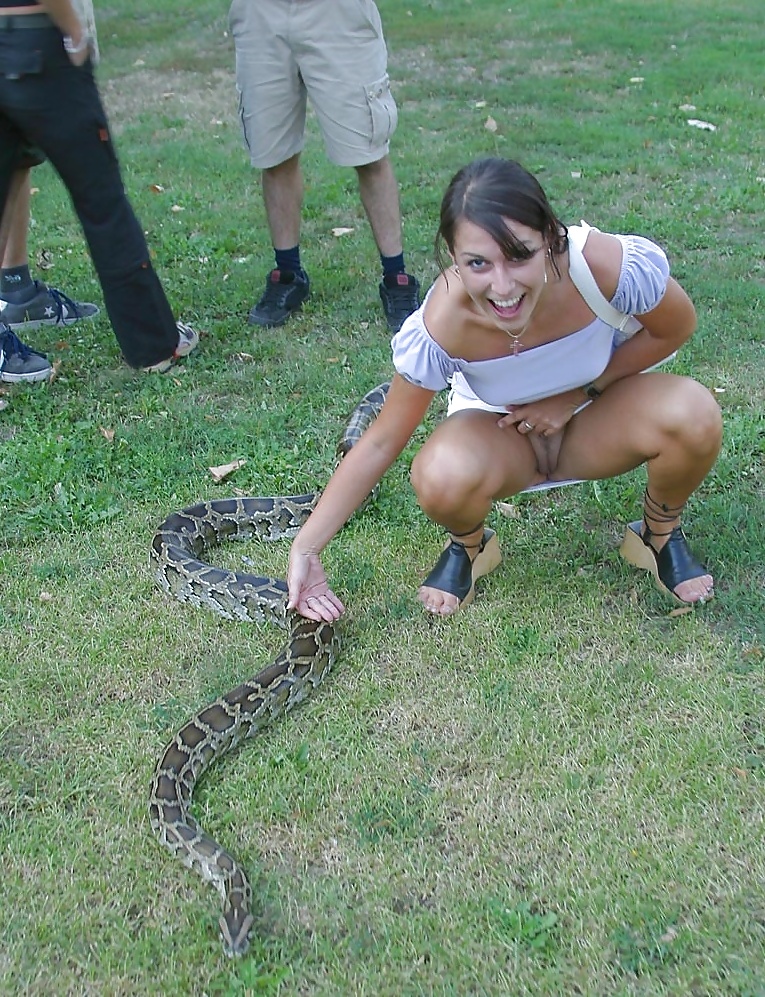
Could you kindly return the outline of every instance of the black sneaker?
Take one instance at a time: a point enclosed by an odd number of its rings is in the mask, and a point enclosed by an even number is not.
[[[379,291],[389,329],[393,333],[398,332],[405,319],[419,307],[420,302],[419,298],[420,286],[418,281],[412,276],[405,273],[398,273],[384,278],[379,287]]]
[[[34,350],[22,343],[6,324],[0,323],[0,381],[9,383],[24,382],[35,382],[47,379],[51,374],[52,368],[45,355]]]
[[[99,314],[99,309],[95,304],[87,302],[76,302],[57,288],[51,287],[39,281],[34,281],[34,295],[25,302],[16,303],[0,299],[0,321],[12,328],[32,329],[46,324],[69,325],[81,319],[91,319]]]
[[[268,274],[264,295],[250,311],[248,323],[266,327],[275,327],[284,324],[294,312],[298,311],[309,295],[310,288],[307,274],[282,271],[275,269]]]

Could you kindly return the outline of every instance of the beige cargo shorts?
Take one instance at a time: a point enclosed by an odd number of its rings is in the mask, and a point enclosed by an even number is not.
[[[379,13],[373,0],[232,0],[229,21],[236,51],[236,81],[243,134],[253,167],[264,169],[278,165],[303,150],[308,100],[318,120],[329,160],[340,166],[360,166],[380,160],[388,151],[389,142],[397,123],[397,110],[387,76],[387,52]]]

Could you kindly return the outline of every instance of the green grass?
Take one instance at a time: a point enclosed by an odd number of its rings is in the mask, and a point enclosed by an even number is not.
[[[364,391],[391,374],[388,339],[377,296],[378,263],[350,172],[328,165],[312,120],[305,160],[304,257],[316,291],[302,314],[282,330],[255,332],[244,320],[272,261],[259,188],[240,141],[226,13],[220,4],[114,0],[99,9],[100,79],[129,190],[175,309],[205,332],[198,354],[166,377],[140,378],[122,364],[107,320],[25,336],[62,364],[55,384],[2,389],[0,472],[4,530],[0,542],[0,853],[3,857],[0,992],[9,994],[410,995],[765,995],[765,846],[762,833],[765,768],[764,448],[762,220],[765,202],[761,56],[765,32],[757,0],[608,2],[381,1],[401,122],[394,143],[410,267],[426,283],[433,275],[432,240],[441,193],[456,168],[481,153],[513,156],[538,172],[564,219],[657,237],[698,308],[699,330],[674,366],[716,390],[726,418],[724,452],[689,508],[688,532],[717,575],[717,600],[697,613],[678,615],[616,553],[623,524],[638,513],[643,474],[516,500],[512,516],[493,515],[506,557],[467,612],[447,622],[424,617],[415,600],[416,584],[433,563],[441,539],[417,510],[406,476],[424,428],[385,479],[379,499],[328,548],[324,564],[348,608],[338,669],[306,707],[212,770],[196,794],[195,813],[247,865],[255,890],[256,937],[245,961],[228,963],[217,939],[218,896],[155,844],[147,820],[148,783],[164,743],[190,714],[267,663],[284,637],[273,628],[231,623],[167,600],[153,586],[147,555],[154,528],[169,512],[210,496],[311,491],[325,481],[345,418]],[[34,172],[32,254],[51,253],[46,279],[82,299],[100,301],[99,289],[66,195],[48,166]],[[241,456],[248,462],[226,484],[213,485],[206,468]],[[262,553],[246,546],[218,552],[228,565]],[[286,544],[268,552],[269,571],[284,572]],[[715,133],[690,127],[690,116],[715,123]],[[355,230],[338,240],[330,232],[338,224]]]

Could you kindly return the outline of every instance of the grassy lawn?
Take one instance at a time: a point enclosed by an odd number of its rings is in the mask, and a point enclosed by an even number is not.
[[[306,192],[303,255],[315,291],[301,315],[281,330],[254,330],[245,320],[272,263],[257,175],[249,167],[239,134],[226,4],[204,0],[107,0],[97,6],[103,62],[98,74],[130,192],[175,309],[205,333],[196,355],[165,377],[140,377],[124,366],[106,318],[63,330],[44,328],[22,337],[61,364],[54,384],[0,390],[0,489],[4,521],[0,549],[0,911],[0,993],[118,995],[620,995],[765,996],[765,581],[763,223],[765,208],[761,0],[546,0],[518,5],[492,0],[380,0],[400,121],[393,152],[402,197],[409,268],[429,284],[438,202],[455,169],[482,153],[513,156],[538,173],[563,219],[656,237],[698,308],[699,331],[674,364],[715,391],[725,414],[725,444],[719,462],[688,508],[687,532],[716,575],[717,599],[697,612],[675,615],[649,581],[621,561],[616,551],[625,523],[638,515],[644,474],[519,499],[492,515],[506,558],[465,614],[439,622],[420,612],[414,591],[440,550],[441,538],[415,506],[406,473],[426,426],[386,477],[378,500],[329,547],[324,564],[347,609],[339,667],[309,704],[212,770],[196,793],[195,814],[247,866],[254,886],[255,938],[244,961],[226,961],[217,936],[218,895],[156,844],[147,819],[148,786],[156,759],[172,733],[201,705],[252,675],[276,653],[283,638],[274,628],[229,622],[165,598],[153,585],[147,556],[152,533],[169,512],[209,497],[310,492],[327,480],[338,435],[357,398],[391,374],[389,340],[378,298],[379,264],[350,172],[327,163],[313,119],[305,156]],[[34,171],[32,256],[50,262],[43,278],[81,300],[102,300],[76,220],[59,180],[47,165]],[[288,547],[243,552],[283,574]],[[226,484],[214,484],[206,468],[238,458],[247,461]],[[240,565],[241,546],[212,556]]]

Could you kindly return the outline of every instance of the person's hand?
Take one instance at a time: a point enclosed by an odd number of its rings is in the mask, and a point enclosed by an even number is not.
[[[90,58],[91,52],[91,40],[89,35],[83,30],[76,36],[65,35],[64,40],[64,47],[70,61],[75,66],[82,66]]]
[[[587,400],[582,398],[583,392],[576,389],[523,405],[506,405],[508,414],[500,419],[498,424],[502,428],[515,426],[518,432],[524,435],[535,434],[542,436],[552,436],[563,430],[575,413]]]
[[[501,428],[512,429],[527,437],[535,454],[539,471],[547,479],[553,474],[556,468],[566,426],[581,403],[578,391],[564,393],[524,405],[507,406],[508,414],[497,421]]]
[[[326,575],[317,554],[299,552],[293,544],[290,554],[287,580],[289,595],[287,610],[293,609],[310,620],[332,622],[337,620],[344,611],[344,606],[328,586]]]

